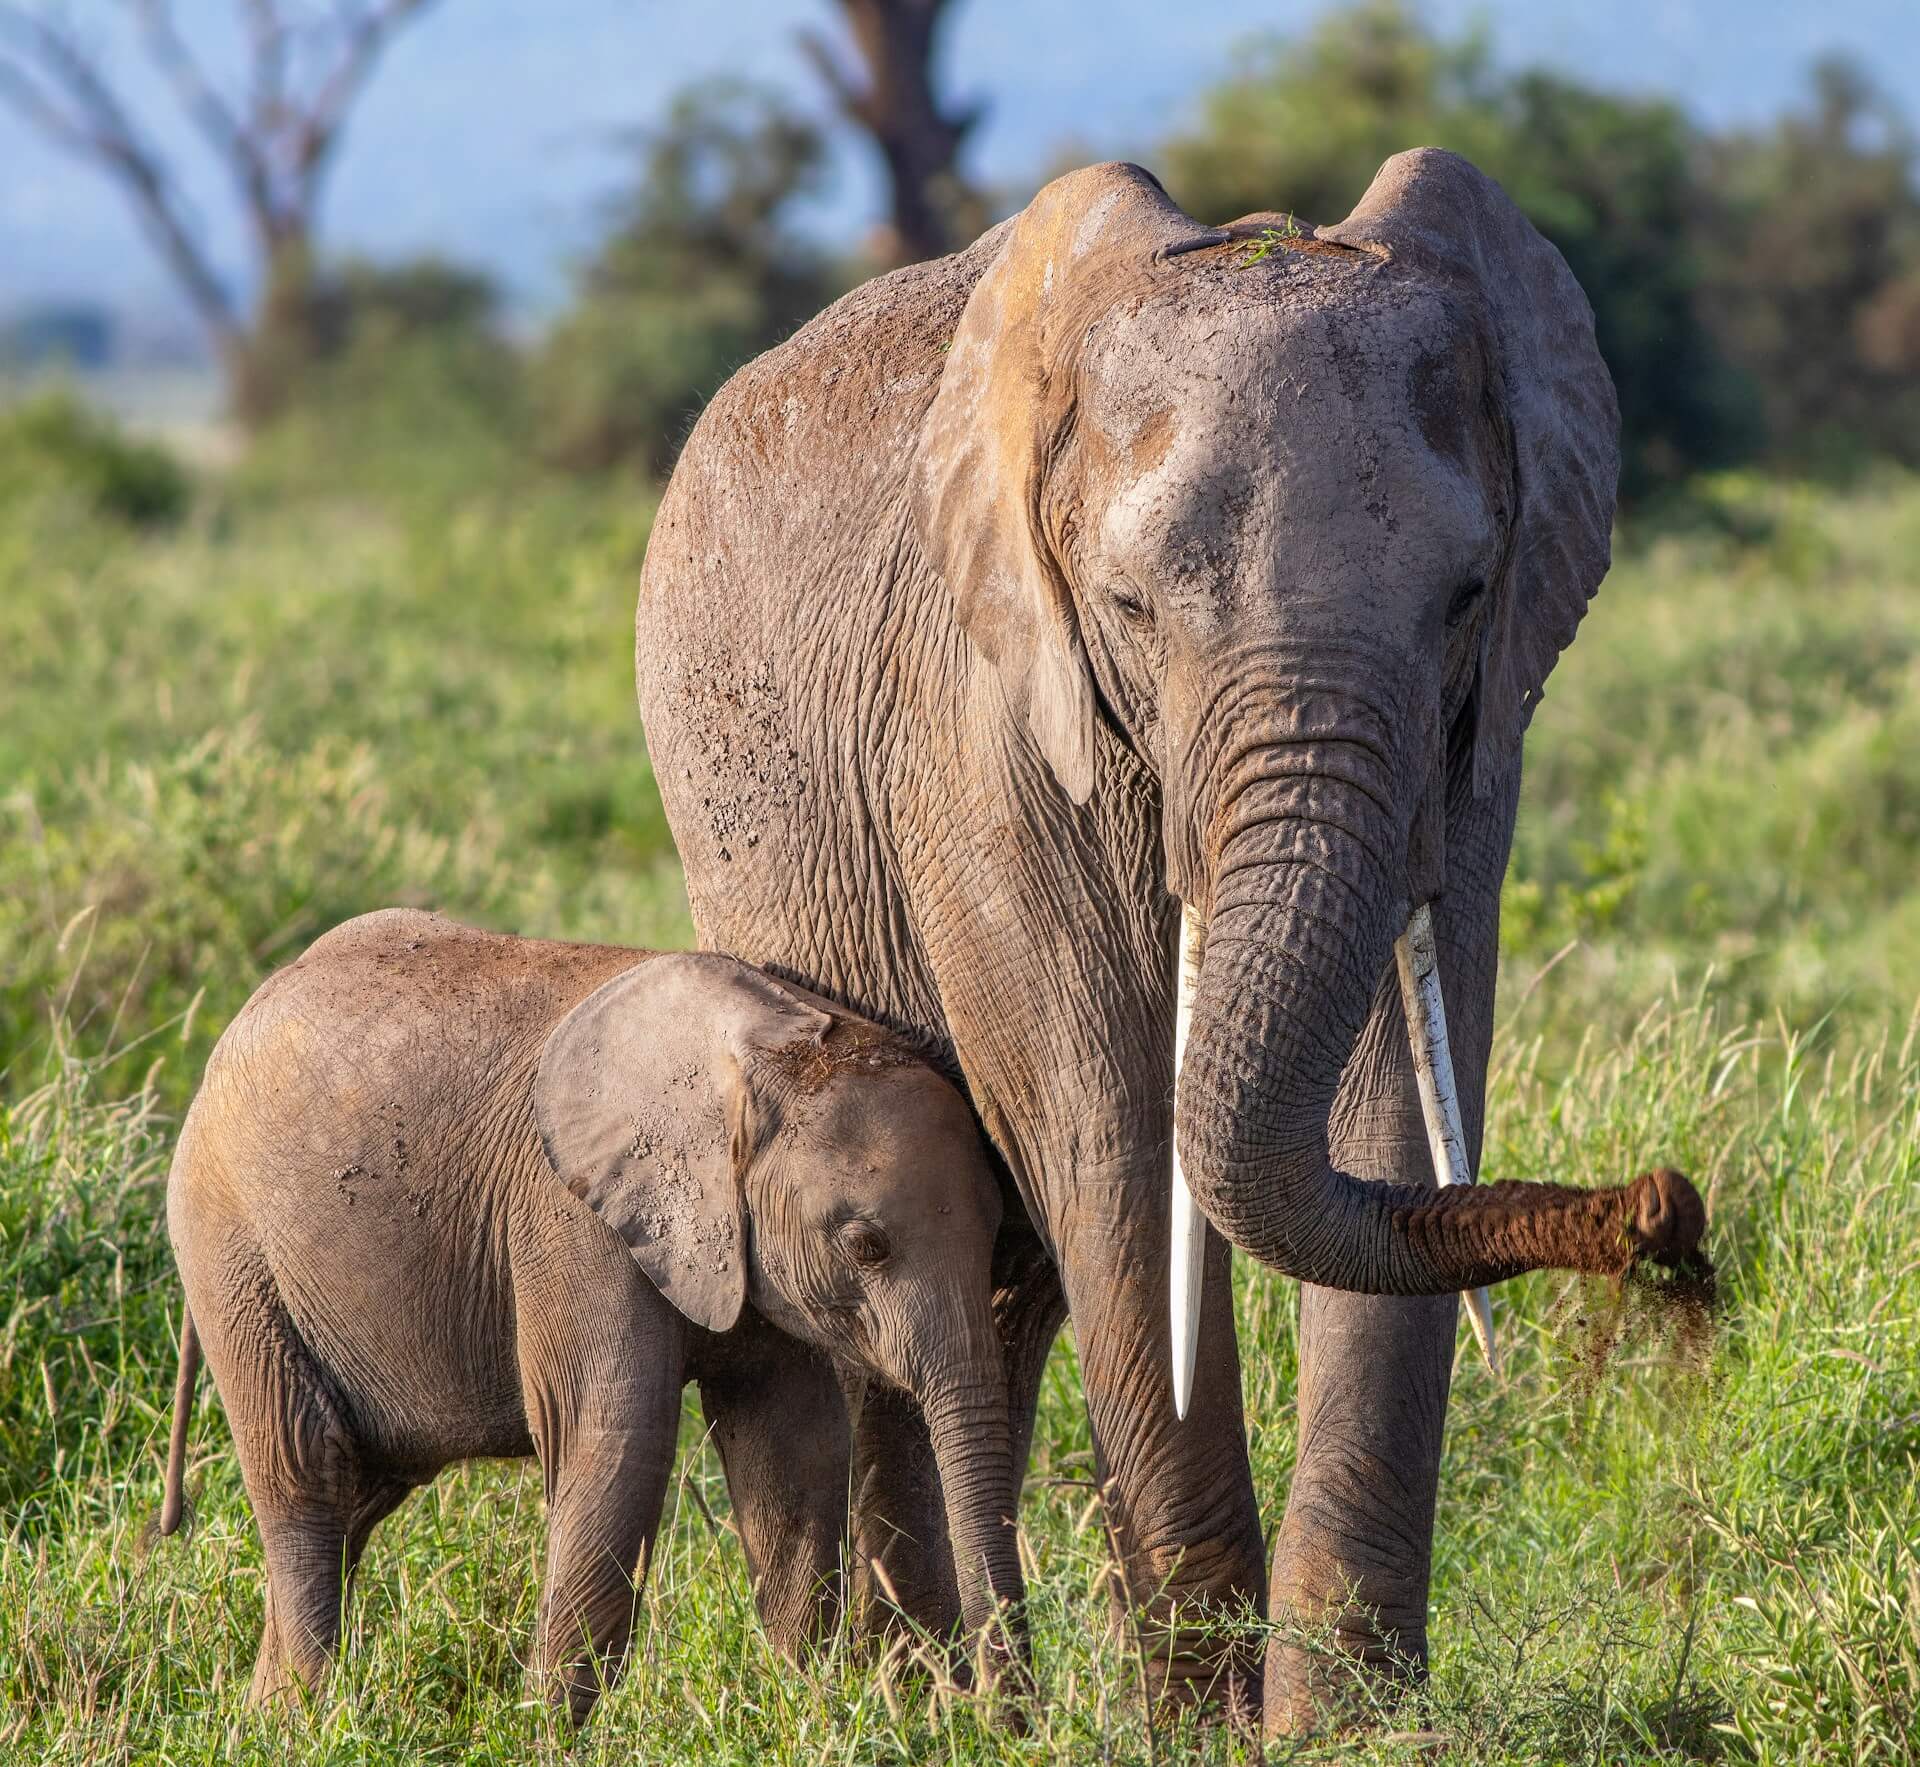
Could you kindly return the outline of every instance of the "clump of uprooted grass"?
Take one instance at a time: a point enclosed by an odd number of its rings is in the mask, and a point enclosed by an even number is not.
[[[1691,1172],[1709,1201],[1725,1302],[1704,1374],[1656,1340],[1622,1339],[1599,1381],[1586,1384],[1556,1315],[1570,1303],[1563,1280],[1536,1276],[1497,1291],[1506,1375],[1490,1381],[1463,1331],[1439,1521],[1429,1686],[1371,1714],[1376,1728],[1341,1760],[1899,1759],[1915,1731],[1920,1670],[1920,1053],[1907,1026],[1814,1038],[1724,1022],[1703,997],[1659,1002],[1617,1048],[1588,1047],[1556,1074],[1533,1044],[1505,1044],[1492,1091],[1485,1174],[1607,1181],[1667,1158]],[[1108,1620],[1115,1575],[1069,1341],[1050,1363],[1022,1518],[1040,1691],[1023,1737],[948,1684],[924,1640],[873,1653],[841,1646],[803,1670],[776,1661],[758,1629],[722,1478],[690,1402],[675,1493],[628,1673],[579,1742],[557,1733],[524,1679],[543,1545],[538,1476],[529,1466],[454,1470],[405,1504],[369,1549],[339,1675],[311,1710],[259,1718],[241,1710],[262,1608],[259,1554],[218,1402],[203,1391],[190,1449],[198,1522],[187,1538],[143,1540],[159,1497],[175,1301],[158,1210],[170,1128],[147,1093],[115,1101],[86,1064],[70,1061],[0,1118],[0,1275],[13,1298],[0,1349],[7,1538],[0,1556],[0,1752],[22,1760],[122,1758],[673,1761],[1230,1761],[1250,1758],[1230,1732],[1146,1715],[1139,1690],[1152,1636]],[[1241,1263],[1239,1293],[1256,1484],[1274,1520],[1292,1456],[1295,1307],[1290,1285]],[[1246,1639],[1267,1628],[1231,1613],[1211,1623]],[[1333,1759],[1322,1741],[1271,1758]]]

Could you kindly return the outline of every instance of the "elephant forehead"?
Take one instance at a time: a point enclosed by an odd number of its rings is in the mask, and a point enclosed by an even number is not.
[[[1097,436],[1087,500],[1099,508],[1098,531],[1104,552],[1165,584],[1229,582],[1258,595],[1280,577],[1420,574],[1463,567],[1491,543],[1495,525],[1478,426],[1483,424],[1483,358],[1473,330],[1456,307],[1433,295],[1343,309],[1308,301],[1260,301],[1183,310],[1161,324],[1130,327],[1103,347],[1085,390],[1087,428]]]

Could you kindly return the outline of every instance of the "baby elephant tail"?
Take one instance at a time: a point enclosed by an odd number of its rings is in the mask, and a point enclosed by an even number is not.
[[[184,1483],[187,1441],[196,1381],[201,1359],[200,1346],[190,1309],[184,1308],[170,1446],[163,1503],[158,1525],[159,1535],[170,1536],[180,1528],[185,1508]]]

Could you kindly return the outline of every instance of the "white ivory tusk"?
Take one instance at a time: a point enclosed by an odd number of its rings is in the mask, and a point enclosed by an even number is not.
[[[1405,1016],[1433,1165],[1439,1185],[1471,1184],[1474,1178],[1467,1152],[1449,1043],[1430,906],[1423,904],[1414,909],[1395,949]],[[1473,1329],[1490,1370],[1499,1372],[1489,1292],[1483,1286],[1464,1295]]]
[[[1173,1392],[1176,1417],[1183,1420],[1189,1408],[1196,1362],[1203,1286],[1207,1223],[1188,1189],[1181,1164],[1176,1129],[1172,1131],[1170,1305]],[[1195,993],[1204,934],[1198,910],[1183,902],[1176,954],[1177,1000],[1174,1039],[1174,1073],[1176,1101]]]

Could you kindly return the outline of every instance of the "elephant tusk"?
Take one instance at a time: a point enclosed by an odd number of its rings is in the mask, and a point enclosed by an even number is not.
[[[1449,1042],[1430,905],[1416,906],[1395,948],[1403,1005],[1433,1166],[1439,1185],[1471,1184],[1474,1178],[1467,1152]],[[1483,1287],[1465,1294],[1471,1325],[1490,1370],[1499,1373],[1489,1290]]]
[[[1176,1127],[1172,1132],[1170,1306],[1173,1393],[1176,1418],[1183,1420],[1190,1404],[1196,1364],[1208,1223],[1194,1201],[1185,1179],[1179,1153]],[[1198,910],[1183,902],[1176,957],[1177,1000],[1174,1039],[1174,1072],[1176,1101],[1196,989],[1205,931]]]

